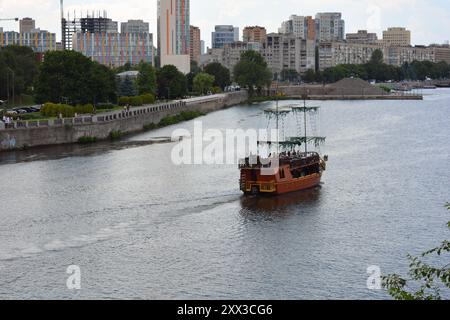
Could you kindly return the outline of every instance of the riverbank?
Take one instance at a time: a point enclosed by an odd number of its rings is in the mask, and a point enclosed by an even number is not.
[[[164,118],[176,116],[184,112],[192,112],[205,114],[233,106],[247,101],[248,97],[246,91],[236,92],[181,100],[165,103],[133,108],[129,111],[120,110],[96,115],[88,115],[71,118],[49,120],[19,121],[14,124],[14,128],[0,129],[0,151],[30,148],[40,146],[76,143],[84,140],[99,141],[107,139],[118,134],[122,135],[145,131],[154,126],[159,125]]]
[[[332,84],[306,84],[295,86],[280,86],[276,88],[272,87],[268,92],[268,96],[275,96],[277,93],[282,95],[287,99],[303,99],[304,95],[309,100],[423,100],[423,95],[409,92],[388,92],[384,89],[376,85],[372,85],[363,80],[354,78],[347,78]]]

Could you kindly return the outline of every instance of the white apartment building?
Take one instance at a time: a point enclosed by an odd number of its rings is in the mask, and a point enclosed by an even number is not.
[[[340,41],[344,40],[345,34],[345,22],[342,18],[342,13],[318,13],[315,18],[317,38],[319,42],[324,41]]]
[[[392,28],[388,28],[388,30],[384,31],[383,32],[383,41],[385,45],[406,47],[411,46],[411,33],[410,31],[400,27],[396,27]]]
[[[158,0],[158,50],[160,59],[161,67],[168,65],[174,65],[182,72],[186,74],[190,72],[190,0]]]
[[[315,42],[312,40],[306,40],[292,34],[271,33],[267,35],[267,38],[262,47],[261,52],[273,74],[279,74],[286,69],[293,69],[300,73],[304,73],[310,69],[315,70]]]

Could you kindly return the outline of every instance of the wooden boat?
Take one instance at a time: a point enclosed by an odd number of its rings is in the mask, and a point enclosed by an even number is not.
[[[315,137],[307,136],[307,113],[313,113],[318,111],[319,107],[306,107],[306,98],[303,106],[291,106],[280,110],[278,106],[278,100],[276,110],[265,110],[266,114],[275,115],[278,129],[279,125],[280,116],[292,113],[298,114],[303,113],[304,131],[304,136],[300,137],[292,137],[283,141],[260,141],[259,144],[276,145],[277,152],[264,159],[258,156],[250,156],[242,160],[239,165],[240,173],[240,189],[244,194],[259,195],[277,195],[314,188],[320,185],[323,172],[326,170],[326,161],[328,161],[328,156],[321,157],[318,152],[312,152],[308,151],[308,144],[314,143],[317,146],[325,141],[325,137]],[[299,151],[299,147],[304,147],[304,151]]]

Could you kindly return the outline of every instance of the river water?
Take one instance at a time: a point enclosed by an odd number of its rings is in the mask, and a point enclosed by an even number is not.
[[[105,143],[94,146],[72,146],[37,149],[0,155],[0,298],[89,299],[211,299],[387,299],[386,292],[367,289],[367,267],[377,265],[383,273],[407,271],[407,253],[418,254],[437,245],[449,235],[445,225],[449,218],[443,204],[450,199],[450,90],[440,89],[426,92],[425,101],[337,101],[317,102],[322,108],[320,122],[321,132],[329,138],[322,150],[330,159],[321,188],[275,198],[244,198],[239,191],[237,166],[227,165],[173,165],[170,156],[174,143],[133,145],[132,141],[144,141],[154,137],[170,136],[175,128],[193,129],[193,121],[127,138],[125,143]],[[202,119],[204,128],[232,129],[264,126],[263,110],[272,104],[265,103],[260,105],[240,106],[210,114]],[[75,264],[81,269],[81,290],[68,290],[66,268]]]

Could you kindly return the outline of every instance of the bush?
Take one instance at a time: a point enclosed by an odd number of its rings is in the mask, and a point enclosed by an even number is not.
[[[109,137],[112,140],[116,140],[120,139],[123,135],[124,134],[120,131],[121,130],[117,131],[114,130],[110,132]]]
[[[130,104],[130,102],[131,98],[129,97],[120,97],[118,100],[119,107],[120,106],[125,106]]]
[[[163,127],[173,125],[184,121],[188,121],[199,117],[204,115],[204,113],[197,111],[186,111],[174,116],[167,116],[161,120],[160,124],[159,122],[159,127]]]
[[[75,108],[72,107],[68,105],[62,104],[45,103],[43,107],[42,107],[40,111],[41,115],[45,116],[46,117],[59,117],[60,113],[63,117],[70,118],[68,117],[73,117],[75,113]]]
[[[92,114],[94,112],[94,108],[92,104],[88,104],[84,105],[78,105],[74,108],[75,112],[75,113],[80,114]]]
[[[115,108],[116,106],[114,104],[110,103],[101,103],[97,105],[96,109],[99,110],[110,110]]]
[[[134,107],[141,106],[145,103],[143,103],[143,98],[140,96],[134,96],[136,97],[131,97],[129,103],[132,106],[136,106]]]
[[[75,107],[63,104],[45,103],[43,107],[41,108],[40,112],[42,116],[47,117],[59,117],[60,113],[63,117],[68,118],[73,117],[77,114],[89,114],[93,113],[94,108],[92,104],[78,105]]]
[[[215,87],[212,87],[211,92],[214,94],[218,94],[223,92],[221,88],[217,86],[213,86]]]
[[[98,140],[97,139],[96,137],[87,136],[83,136],[78,139],[78,143],[85,144],[94,143]]]
[[[143,104],[153,104],[155,101],[155,96],[151,94],[145,94],[141,96],[141,97]]]

